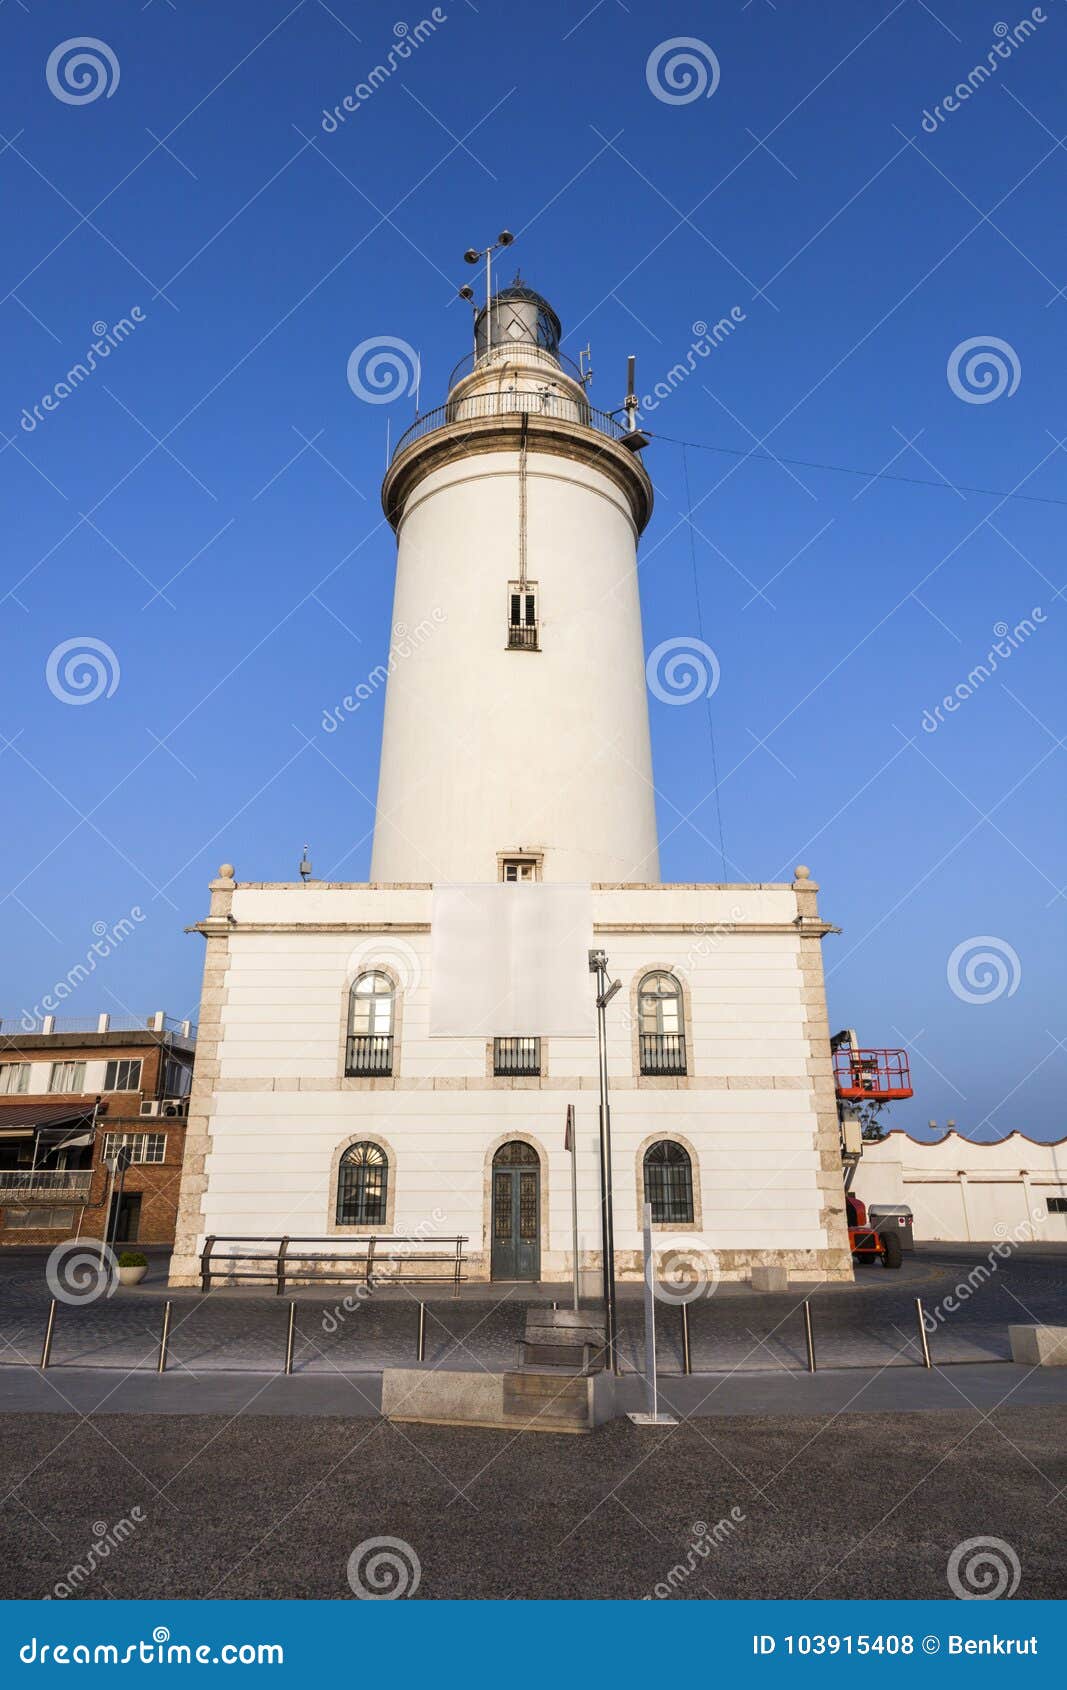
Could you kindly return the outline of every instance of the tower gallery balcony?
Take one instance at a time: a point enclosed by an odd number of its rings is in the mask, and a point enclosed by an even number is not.
[[[397,442],[390,459],[391,464],[415,442],[452,424],[521,415],[577,424],[595,431],[617,442],[627,433],[625,427],[609,414],[578,402],[570,394],[556,393],[547,388],[539,390],[519,390],[476,393],[449,401],[419,416]]]

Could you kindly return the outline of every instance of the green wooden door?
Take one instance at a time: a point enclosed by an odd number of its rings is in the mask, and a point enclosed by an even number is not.
[[[540,1275],[540,1172],[536,1154],[529,1146],[517,1141],[502,1147],[495,1155],[492,1178],[492,1218],[491,1274],[494,1279],[537,1281]]]

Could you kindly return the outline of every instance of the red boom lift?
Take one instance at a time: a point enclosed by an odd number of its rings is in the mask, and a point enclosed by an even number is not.
[[[871,1265],[880,1260],[886,1269],[900,1269],[903,1257],[901,1242],[894,1232],[880,1233],[869,1224],[865,1205],[850,1189],[862,1151],[862,1137],[853,1118],[846,1113],[849,1103],[888,1102],[913,1096],[907,1052],[900,1049],[861,1048],[852,1029],[834,1035],[831,1041],[836,1091],[841,1119],[847,1219],[851,1251],[858,1265]]]

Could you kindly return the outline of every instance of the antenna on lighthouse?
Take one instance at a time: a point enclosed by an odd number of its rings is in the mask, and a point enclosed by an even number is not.
[[[629,355],[627,362],[626,395],[622,407],[626,413],[627,425],[627,432],[621,439],[620,443],[636,453],[649,444],[649,437],[637,428],[638,398],[635,389],[635,355]]]
[[[591,362],[591,343],[587,343],[587,347],[579,351],[579,365],[580,379],[583,386],[587,386],[591,379],[593,374]]]

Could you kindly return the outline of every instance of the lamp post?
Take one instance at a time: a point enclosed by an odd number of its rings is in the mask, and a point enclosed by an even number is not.
[[[596,978],[597,1031],[600,1096],[599,1116],[600,1126],[601,1215],[603,1278],[607,1348],[610,1370],[618,1374],[618,1365],[610,1120],[606,1039],[606,1006],[622,986],[620,980],[608,984],[607,971],[608,960],[605,951],[593,949],[588,952],[589,970]]]
[[[491,349],[492,341],[492,276],[491,261],[493,252],[513,243],[515,237],[509,230],[503,230],[498,236],[497,240],[483,250],[468,248],[464,255],[465,262],[472,265],[478,264],[484,257],[485,263],[486,313],[487,344]],[[460,289],[460,296],[470,299],[472,295],[470,288]]]

